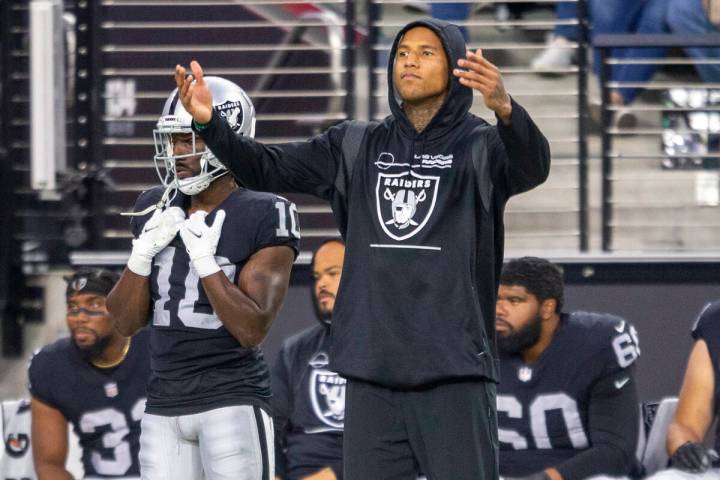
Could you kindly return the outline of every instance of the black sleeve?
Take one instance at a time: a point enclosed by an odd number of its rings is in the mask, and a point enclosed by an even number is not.
[[[286,359],[286,346],[284,345],[279,352],[272,369],[271,377],[273,394],[272,397],[272,405],[274,429],[275,449],[275,475],[280,478],[284,478],[286,474],[286,460],[285,456],[286,436],[288,430],[292,399],[290,397],[291,388],[289,384],[289,378],[288,365]]]
[[[289,247],[294,251],[295,257],[297,257],[299,250],[298,246],[300,237],[299,223],[296,206],[293,203],[279,196],[274,196],[275,200],[267,203],[262,217],[258,219],[257,227],[255,229],[255,235],[254,250],[259,251],[260,249],[272,246],[285,245]],[[284,220],[284,224],[280,224],[280,220]]]
[[[609,476],[628,476],[636,465],[636,452],[639,429],[639,410],[636,386],[632,368],[599,379],[592,387],[589,411],[589,425],[590,447],[556,467],[565,480],[579,480],[601,474]]]
[[[54,376],[51,370],[52,361],[48,361],[46,352],[41,351],[36,351],[30,361],[28,372],[28,389],[32,397],[38,399],[43,403],[59,410],[56,399],[53,394],[53,380]]]
[[[331,197],[334,183],[341,157],[341,146],[347,122],[331,128],[325,132],[306,141],[272,145],[264,145],[250,138],[236,135],[215,109],[211,121],[201,129],[194,127],[214,154],[232,173],[243,186],[257,191],[291,192],[311,194],[327,200]]]
[[[544,182],[547,178],[549,173],[551,160],[550,150],[548,141],[530,117],[526,110],[511,98],[512,108],[510,125],[506,125],[498,119],[497,128],[497,136],[491,136],[491,152],[495,165],[505,167],[494,175],[503,183],[508,196],[527,191]]]

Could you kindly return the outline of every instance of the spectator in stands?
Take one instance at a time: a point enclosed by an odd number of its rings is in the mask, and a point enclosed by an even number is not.
[[[594,35],[605,33],[626,33],[653,34],[670,33],[691,35],[695,34],[718,33],[718,18],[715,24],[710,20],[710,12],[720,11],[720,0],[618,0],[589,0],[590,18]],[[577,30],[575,26],[558,25],[548,47],[532,63],[533,68],[540,70],[569,66],[572,62],[573,51],[569,43],[577,39]],[[651,79],[661,64],[625,64],[613,66],[611,72],[611,81],[623,83],[642,83]],[[636,59],[661,58],[666,55],[667,48],[633,48],[617,49],[612,52],[613,57],[629,60]],[[611,104],[618,107],[630,104],[642,90],[638,86],[613,90],[610,95]],[[720,64],[705,64],[699,63],[695,65],[701,79],[706,82],[720,82]],[[720,58],[720,48],[697,48],[689,47],[684,50],[688,56],[697,60]],[[633,127],[636,123],[635,117],[630,111],[619,109],[615,116],[615,124],[622,127]],[[577,18],[576,3],[558,3],[556,12],[559,19]],[[597,53],[594,57],[594,71],[600,75],[600,59]],[[595,117],[599,118],[598,108],[592,110]]]
[[[68,422],[72,423],[82,449],[82,461],[86,478],[140,478],[138,459],[140,424],[145,405],[145,390],[150,370],[148,336],[144,333],[130,339],[119,334],[115,329],[115,322],[106,309],[106,298],[118,279],[118,275],[110,271],[98,269],[80,269],[69,278],[66,292],[67,306],[66,320],[71,335],[44,347],[33,356],[29,368],[29,388],[32,396],[31,407],[32,422],[31,439],[35,467],[38,480],[73,479],[65,467],[68,448]]]
[[[464,22],[469,18],[471,3],[466,3],[461,2],[457,3],[430,3],[430,13],[432,17],[454,23],[460,22]],[[466,26],[460,26],[460,29],[466,41],[469,41],[469,32]]]
[[[617,316],[586,312],[562,313],[564,295],[562,269],[546,260],[533,257],[524,257],[508,262],[502,271],[496,309],[496,325],[501,362],[501,379],[497,393],[498,425],[500,448],[500,474],[503,478],[514,477],[536,480],[578,480],[599,475],[618,477],[632,474],[638,468],[635,456],[639,430],[639,415],[633,365],[639,354],[636,331],[632,325]]]
[[[290,338],[283,343],[272,371],[273,409],[275,432],[276,478],[284,480],[329,480],[342,479],[343,470],[342,455],[346,380],[328,369],[331,319],[342,271],[345,247],[340,239],[326,241],[315,251],[312,263],[313,281],[312,293],[314,309],[318,320],[318,324]]]
[[[642,14],[647,3],[653,0],[588,0],[588,13],[593,35],[604,33],[629,33],[633,31]],[[573,64],[575,53],[571,43],[578,41],[578,30],[576,25],[561,24],[557,25],[548,40],[547,48],[530,63],[533,68],[539,71],[556,68],[568,67]],[[556,2],[556,17],[559,22],[578,19],[577,3]],[[599,56],[594,55],[594,71],[598,74],[600,69]]]
[[[720,12],[720,0],[706,0],[706,9],[701,0],[648,0],[635,32],[643,34],[668,33],[690,35],[699,34],[720,33],[717,23],[713,24],[710,19],[710,13],[714,7]],[[650,80],[661,64],[630,64],[618,66],[613,75],[613,80],[620,82],[645,82]],[[624,50],[623,57],[627,59],[660,58],[666,56],[667,48],[632,48]],[[720,82],[720,64],[695,63],[695,69],[703,82]],[[720,59],[720,48],[707,48],[687,47],[684,52],[690,57],[700,62],[709,59]],[[640,88],[623,88],[611,93],[611,102],[616,105],[626,105],[631,103],[641,90]]]
[[[690,354],[674,418],[668,429],[666,446],[670,461],[670,469],[659,472],[648,478],[656,480],[694,479],[698,478],[715,479],[720,478],[720,466],[717,451],[720,447],[720,435],[716,435],[713,449],[705,446],[704,439],[718,413],[720,385],[718,381],[718,373],[720,366],[720,300],[706,306],[697,319],[692,331],[692,336],[695,341]]]

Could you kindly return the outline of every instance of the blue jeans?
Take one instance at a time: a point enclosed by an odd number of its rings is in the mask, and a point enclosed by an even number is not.
[[[718,29],[711,24],[705,14],[700,0],[650,0],[644,9],[635,33],[651,34],[660,33],[693,34],[718,33]],[[661,65],[624,65],[619,67],[613,79],[620,82],[644,82],[650,80]],[[625,50],[623,55],[625,59],[648,58],[663,58],[666,54],[666,48],[632,48]],[[720,65],[696,64],[695,67],[702,80],[706,82],[720,82]],[[685,52],[690,57],[697,60],[711,59],[720,59],[720,48],[686,48]],[[625,104],[631,103],[640,92],[640,88],[623,88],[618,90],[622,96]]]
[[[653,0],[588,0],[588,12],[593,35],[609,33],[629,33],[634,31],[647,2]],[[578,18],[577,3],[556,3],[556,15],[558,20],[564,20]],[[576,25],[557,25],[554,30],[554,34],[573,40],[578,40],[577,29]],[[595,50],[593,69],[597,75],[600,71],[600,60],[598,51]],[[623,51],[613,51],[613,57],[623,56]]]
[[[470,3],[433,3],[431,6],[431,16],[435,18],[448,21],[452,23],[459,21],[466,21],[470,12]],[[466,41],[469,41],[469,34],[466,27],[462,26],[460,28]]]
[[[666,20],[668,28],[672,33],[683,34],[695,34],[720,33],[720,30],[710,23],[702,7],[701,0],[668,0],[668,15]],[[720,65],[695,64],[695,67],[699,75],[704,82],[720,82]],[[708,59],[720,59],[720,48],[686,48],[685,52],[690,57],[697,60]]]

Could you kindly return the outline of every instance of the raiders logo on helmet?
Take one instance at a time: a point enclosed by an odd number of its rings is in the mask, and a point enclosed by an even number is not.
[[[29,435],[23,433],[17,434],[9,434],[5,441],[5,450],[7,454],[11,457],[16,458],[22,457],[27,451],[29,447],[30,443],[29,439]]]
[[[220,114],[228,122],[235,133],[239,132],[243,123],[243,116],[242,105],[240,101],[228,101],[220,105],[215,106],[216,109]]]

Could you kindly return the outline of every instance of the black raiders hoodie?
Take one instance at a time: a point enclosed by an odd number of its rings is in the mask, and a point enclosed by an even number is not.
[[[242,185],[255,190],[308,193],[330,201],[346,246],[345,262],[332,323],[331,369],[350,379],[358,379],[393,388],[414,388],[436,382],[468,377],[498,379],[494,324],[495,299],[503,256],[503,214],[507,198],[537,186],[549,176],[550,154],[547,140],[520,105],[513,101],[510,125],[492,126],[469,112],[474,93],[452,76],[446,101],[422,133],[417,133],[402,110],[392,83],[393,61],[399,40],[410,27],[428,27],[441,39],[452,69],[467,50],[459,27],[437,20],[429,19],[411,22],[399,32],[392,47],[388,69],[388,96],[392,113],[381,122],[369,126],[349,176],[344,170],[342,140],[350,122],[341,123],[304,142],[267,145],[235,135],[216,111],[208,125],[197,130],[216,156],[227,166]]]

